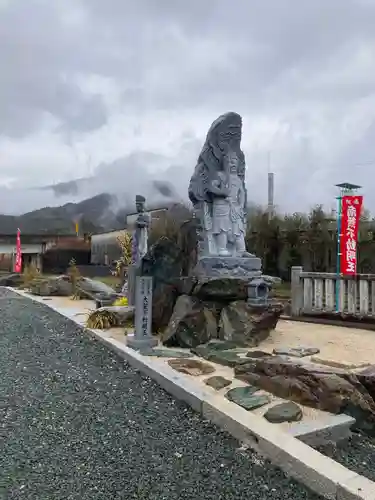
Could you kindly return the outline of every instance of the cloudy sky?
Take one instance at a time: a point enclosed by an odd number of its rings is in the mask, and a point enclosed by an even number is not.
[[[0,212],[14,213],[77,199],[106,190],[127,198],[142,190],[148,179],[166,179],[174,184],[177,197],[186,197],[187,184],[209,124],[225,111],[238,111],[244,118],[243,147],[246,155],[249,198],[258,203],[266,203],[268,159],[275,176],[275,197],[279,210],[303,210],[316,203],[334,206],[335,183],[349,181],[363,185],[367,206],[375,212],[375,22],[375,0],[235,0],[231,3],[224,0],[0,0]],[[77,192],[57,198],[51,190],[42,192],[30,188],[80,178],[92,176],[95,180]]]

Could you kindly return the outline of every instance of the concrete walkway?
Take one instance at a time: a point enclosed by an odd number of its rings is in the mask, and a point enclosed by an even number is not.
[[[133,370],[99,343],[90,339],[75,325],[42,304],[37,304],[0,288],[0,442],[0,499],[46,500],[185,499],[227,500],[236,499],[312,500],[319,498],[285,476],[252,452],[240,449],[238,443],[211,425],[181,403],[175,401],[151,381]]]

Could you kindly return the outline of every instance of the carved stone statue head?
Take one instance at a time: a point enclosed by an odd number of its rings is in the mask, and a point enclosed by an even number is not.
[[[205,143],[199,156],[195,170],[191,178],[188,193],[193,206],[195,207],[204,201],[210,203],[212,200],[209,190],[209,186],[212,179],[217,177],[217,171],[225,171],[228,155],[235,153],[237,158],[238,166],[238,175],[243,179],[245,172],[245,160],[244,155],[241,149],[242,125],[242,119],[240,115],[234,112],[228,112],[215,120],[208,131]]]
[[[136,210],[138,213],[142,213],[145,212],[145,204],[146,198],[141,195],[136,195]]]

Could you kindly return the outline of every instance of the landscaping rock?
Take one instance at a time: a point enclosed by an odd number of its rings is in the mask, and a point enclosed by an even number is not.
[[[356,375],[361,384],[364,386],[369,393],[371,397],[371,398],[375,400],[375,365],[372,365],[358,372],[356,372]]]
[[[75,290],[74,289],[69,276],[65,275],[59,275],[61,276],[45,278],[41,277],[33,280],[30,285],[30,290],[34,295],[43,296],[72,296]],[[95,300],[101,300],[108,299],[107,303],[112,304],[118,295],[112,288],[102,282],[83,277],[78,278],[76,290],[80,298]]]
[[[175,346],[191,348],[208,342],[208,341],[217,337],[217,322],[211,304],[203,302],[196,297],[192,297],[187,295],[183,295],[178,298],[168,325],[166,329],[163,333],[161,339],[164,344],[168,346]]]
[[[112,306],[112,305],[116,300],[119,296],[117,293],[111,294],[113,295],[108,295],[101,293],[97,294],[93,294],[92,299],[93,300],[94,298],[96,306],[97,309],[108,306]],[[89,294],[86,292],[80,293],[81,296],[88,298],[90,298]]]
[[[232,367],[248,362],[248,360],[239,356],[238,353],[231,351],[209,351],[206,359],[212,362],[225,366]]]
[[[232,382],[229,380],[221,376],[213,376],[205,380],[205,384],[213,388],[218,391],[224,388],[229,386]]]
[[[212,340],[207,343],[198,345],[198,346],[192,348],[191,351],[198,356],[207,357],[210,353],[214,354],[218,352],[227,351],[233,352],[237,355],[235,344],[230,341],[226,342],[227,341],[220,341]]]
[[[62,275],[61,276],[48,278],[42,278],[34,279],[30,284],[30,290],[32,294],[45,297],[52,296],[59,296],[68,297],[73,295],[73,287],[68,276]]]
[[[102,298],[109,297],[114,297],[114,301],[118,296],[118,295],[113,288],[106,284],[99,281],[84,277],[80,277],[78,283],[78,287],[80,291],[87,295],[88,298],[90,298],[94,295],[95,296],[101,296]]]
[[[149,356],[163,358],[182,358],[184,359],[191,358],[193,355],[189,352],[178,351],[169,349],[159,349],[155,348],[153,349],[143,350],[139,351],[140,354],[145,356]]]
[[[258,346],[261,341],[266,339],[275,328],[282,311],[282,307],[277,304],[264,307],[264,308],[250,306],[246,301],[235,301],[222,309],[219,325],[219,338],[223,340],[229,340],[237,344],[245,344],[253,347]]]
[[[200,345],[191,349],[191,352],[200,357],[207,360],[224,366],[233,367],[239,364],[243,363],[247,363],[249,361],[244,357],[240,357],[238,352],[234,350],[221,351],[220,349],[210,348],[210,344]]]
[[[192,292],[197,280],[195,277],[181,277],[173,281],[173,284],[175,287],[178,295],[191,295]]]
[[[273,423],[292,422],[301,420],[303,415],[302,409],[296,404],[292,402],[286,402],[284,403],[278,404],[269,409],[264,415],[264,418],[270,422]]]
[[[353,416],[357,421],[354,427],[375,436],[375,371],[373,366],[360,372],[353,373],[336,368],[323,367],[309,363],[304,363],[292,358],[274,356],[261,359],[254,359],[248,358],[249,363],[235,366],[234,370],[236,378],[263,389],[279,397],[292,400],[297,403],[334,413],[344,413]]]
[[[13,274],[9,274],[2,276],[0,276],[0,286],[5,286],[17,288],[18,287],[23,283],[23,279],[22,274],[18,273],[11,273]]]
[[[198,360],[190,359],[173,359],[168,361],[168,364],[174,369],[179,372],[194,376],[206,375],[214,372],[215,368],[208,364],[202,362]]]
[[[216,351],[225,351],[237,349],[241,345],[235,342],[228,340],[229,341],[217,340],[212,340],[205,344],[205,345],[208,349]],[[245,344],[242,344],[242,347],[245,347]]]
[[[154,332],[159,332],[164,330],[167,326],[172,315],[175,304],[178,296],[178,292],[176,288],[176,279],[182,276],[182,267],[180,256],[181,250],[175,242],[165,237],[161,237],[156,243],[152,245],[142,261],[142,275],[153,277],[152,327]]]
[[[192,293],[203,300],[227,301],[246,300],[248,296],[248,287],[249,279],[234,277],[225,277],[215,278],[206,277],[202,278],[198,278],[198,281],[194,288]]]
[[[290,348],[284,347],[286,348],[274,348],[273,353],[277,355],[282,355],[300,358],[317,354],[320,352],[320,349],[313,347],[294,347]]]
[[[197,259],[198,236],[197,231],[198,233],[199,224],[197,218],[191,217],[191,213],[186,212],[184,216],[185,220],[181,225],[178,232],[178,240],[177,242],[180,249],[180,255],[179,259],[182,269],[181,276],[191,276],[192,272],[196,265]],[[181,215],[171,214],[175,221],[176,220],[180,219]]]
[[[195,347],[191,348],[191,353],[195,354],[196,356],[201,357],[208,360],[209,356],[212,352],[215,352],[213,350],[208,348],[208,344],[203,344]]]
[[[268,404],[271,400],[269,396],[263,395],[255,394],[258,390],[258,388],[250,386],[234,388],[228,391],[225,395],[226,398],[247,410],[252,410]]]
[[[272,356],[273,355],[269,353],[264,351],[255,350],[253,351],[249,351],[247,352],[246,357],[255,359],[264,358]]]

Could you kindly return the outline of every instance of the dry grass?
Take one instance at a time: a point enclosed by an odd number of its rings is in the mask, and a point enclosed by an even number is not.
[[[93,329],[100,329],[102,330],[112,328],[118,326],[118,321],[116,315],[108,311],[96,310],[91,312],[87,320],[87,327]]]
[[[23,282],[22,283],[22,288],[29,288],[34,279],[40,278],[41,275],[34,264],[30,264],[26,266],[25,265],[24,273],[23,271],[22,278]]]
[[[133,319],[129,319],[124,323],[121,319],[117,313],[103,309],[98,309],[91,312],[88,317],[86,324],[87,327],[93,329],[99,329],[104,330],[117,327],[124,327],[124,332],[129,328],[134,328],[134,323]]]

